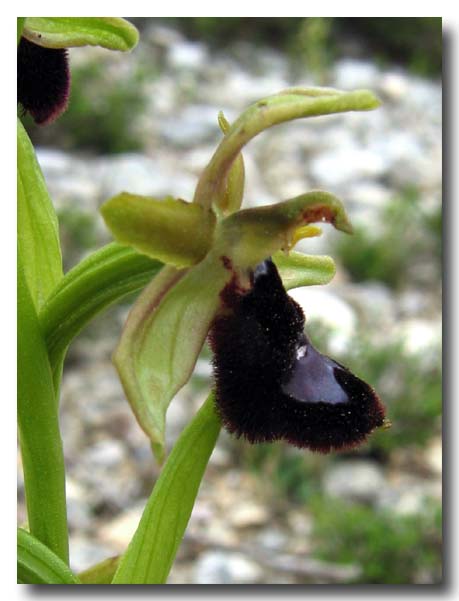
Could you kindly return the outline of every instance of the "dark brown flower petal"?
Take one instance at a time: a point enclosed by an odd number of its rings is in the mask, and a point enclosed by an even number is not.
[[[53,121],[65,111],[68,103],[70,87],[70,74],[66,49],[54,49],[42,47],[29,41],[22,37],[17,50],[17,99],[25,112],[29,112],[37,124],[47,124]]]
[[[214,354],[214,369],[217,393],[216,399],[218,411],[224,424],[229,431],[252,442],[264,442],[283,439],[296,446],[326,453],[352,447],[364,441],[370,432],[384,423],[384,408],[374,390],[343,366],[316,350],[304,333],[304,315],[299,305],[287,295],[274,263],[268,259],[255,268],[252,289],[244,294],[224,294],[223,299],[230,299],[230,304],[215,321],[210,333],[210,341]]]

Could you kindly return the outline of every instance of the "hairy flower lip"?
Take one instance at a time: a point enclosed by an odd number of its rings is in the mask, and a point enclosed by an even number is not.
[[[284,440],[298,447],[325,453],[351,448],[365,441],[369,434],[384,423],[384,408],[374,390],[344,366],[317,351],[303,332],[304,316],[300,307],[286,294],[274,263],[270,260],[264,260],[252,272],[252,288],[248,291],[235,289],[232,281],[223,296],[224,310],[213,322],[209,338],[214,354],[214,373],[216,381],[216,406],[223,423],[230,432],[253,443]]]

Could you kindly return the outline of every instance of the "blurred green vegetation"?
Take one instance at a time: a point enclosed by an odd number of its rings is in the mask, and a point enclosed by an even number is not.
[[[62,117],[62,126],[66,128],[76,147],[83,149],[89,149],[102,154],[132,151],[141,149],[142,143],[132,127],[133,116],[143,112],[146,106],[142,85],[145,75],[139,67],[127,72],[125,76],[114,80],[106,75],[103,63],[91,62],[72,70],[72,94],[68,112]]]
[[[304,64],[317,80],[317,84],[326,84],[326,78],[325,76],[327,67],[329,67],[336,55],[337,50],[336,45],[333,40],[333,19],[329,18],[305,18],[301,19],[298,30],[290,41],[287,49],[290,55],[296,58],[295,64]]]
[[[183,30],[190,37],[204,41],[214,46],[224,47],[239,39],[246,40],[256,44],[265,44],[279,47],[290,52],[306,63],[311,70],[315,70],[332,61],[338,54],[341,58],[349,52],[355,52],[355,41],[359,42],[365,50],[367,59],[377,62],[394,62],[404,65],[417,74],[437,77],[441,76],[442,60],[442,20],[438,17],[375,17],[369,18],[343,17],[335,18],[313,17],[306,18],[290,17],[261,18],[239,17],[175,17],[163,19]]]
[[[285,504],[286,501],[298,504],[308,503],[315,496],[320,485],[320,480],[324,468],[330,461],[330,456],[308,453],[287,445],[283,442],[265,443],[253,445],[241,440],[237,443],[238,447],[239,467],[250,471],[262,477],[262,481],[269,483],[269,492],[275,496],[280,504]]]
[[[132,69],[114,73],[109,61],[111,57],[104,58],[103,54],[96,60],[71,66],[72,83],[70,100],[68,110],[55,122],[45,128],[35,125],[28,115],[23,122],[34,144],[43,145],[50,143],[66,150],[88,151],[99,154],[119,153],[140,150],[144,147],[144,138],[136,128],[137,116],[145,111],[147,107],[144,82],[147,77],[147,72],[139,63]],[[154,76],[152,72],[148,77]]]
[[[422,209],[420,196],[416,188],[409,188],[385,205],[375,228],[356,226],[352,237],[337,237],[332,255],[339,259],[354,281],[378,280],[395,289],[400,288],[409,283],[423,284],[423,264],[430,263],[434,260],[437,264],[437,274],[441,274],[442,222],[441,201],[434,212],[428,213]],[[429,285],[439,284],[439,281],[432,282],[429,271]],[[420,281],[410,282],[417,277]]]
[[[343,19],[346,28],[357,35],[362,35],[373,53],[385,59],[392,60],[403,63],[412,71],[420,75],[427,75],[440,76],[442,67],[442,19],[438,17],[367,17],[365,18],[347,18]]]
[[[374,584],[440,583],[442,576],[441,553],[441,507],[433,502],[421,514],[411,515],[395,515],[391,512],[319,497],[315,497],[308,505],[314,519],[315,555],[319,558],[338,563],[360,565],[362,572],[357,583]]]

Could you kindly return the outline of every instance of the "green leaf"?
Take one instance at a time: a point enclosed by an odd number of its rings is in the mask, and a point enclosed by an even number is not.
[[[40,309],[49,294],[62,276],[62,261],[60,248],[57,218],[47,190],[46,185],[31,142],[21,123],[18,119],[17,134],[17,174],[18,196],[18,253],[25,271],[26,280],[36,308]]]
[[[110,584],[119,565],[120,557],[116,556],[107,559],[78,574],[78,578],[82,584]]]
[[[101,208],[101,212],[108,227],[118,242],[131,246],[142,253],[176,267],[186,267],[199,262],[207,253],[212,243],[216,220],[213,210],[207,210],[195,203],[188,203],[180,199],[167,198],[159,200],[153,198],[125,193],[121,193],[107,201]]]
[[[137,29],[130,23],[122,18],[106,17],[27,17],[23,34],[29,41],[50,48],[65,48],[90,45],[103,47],[112,50],[127,51],[131,50],[137,45],[139,37]]]
[[[112,243],[87,257],[64,276],[48,299],[39,314],[40,323],[54,373],[58,370],[64,354],[71,341],[91,319],[105,308],[130,293],[135,292],[144,287],[161,268],[162,264],[138,253],[134,250],[116,243]]]
[[[220,431],[220,422],[214,407],[214,394],[212,393],[194,418],[181,434],[167,461],[148,501],[137,529],[121,561],[112,583],[117,584],[161,584],[165,583],[179,546],[183,538],[204,472]]]
[[[46,546],[32,535],[23,529],[19,528],[17,535],[17,571],[18,583],[27,584],[79,584],[79,580],[71,571],[65,563]]]
[[[327,256],[307,255],[292,251],[287,254],[280,252],[275,253],[272,257],[278,269],[282,279],[284,287],[288,290],[298,287],[316,285],[324,285],[330,282],[334,277],[336,270],[335,264],[332,258]]]
[[[154,453],[160,462],[164,458],[165,417],[170,401],[190,377],[216,311],[220,303],[220,292],[231,277],[231,273],[223,267],[223,263],[208,255],[201,263],[189,270],[177,270],[171,267],[165,268],[142,293],[133,308],[125,325],[121,339],[113,358],[127,397],[139,423],[151,440]]]
[[[371,110],[378,107],[380,103],[373,93],[367,90],[358,90],[350,92],[344,92],[328,88],[291,88],[280,93],[260,100],[249,107],[232,125],[224,137],[198,182],[194,197],[194,201],[208,208],[216,200],[224,196],[228,173],[244,145],[261,132],[266,129],[280,123],[300,118],[350,111]]]
[[[66,563],[68,562],[68,540],[65,489],[65,472],[62,443],[59,429],[58,414],[51,370],[45,345],[32,299],[27,284],[20,259],[18,266],[18,420],[29,526],[31,533]]]
[[[24,26],[25,22],[25,17],[17,17],[17,44],[19,44]]]

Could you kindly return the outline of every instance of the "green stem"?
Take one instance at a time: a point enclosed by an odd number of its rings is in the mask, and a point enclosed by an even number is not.
[[[68,538],[65,489],[65,468],[52,375],[45,344],[36,313],[35,307],[29,291],[22,266],[19,260],[18,265],[18,420],[29,526],[31,533],[66,563],[68,563]]]
[[[162,264],[136,252],[130,248],[116,243],[112,243],[89,256],[65,275],[48,298],[39,315],[40,323],[48,350],[50,362],[57,385],[58,383],[61,363],[70,342],[94,316],[111,304],[125,296],[142,288],[161,270]]]

